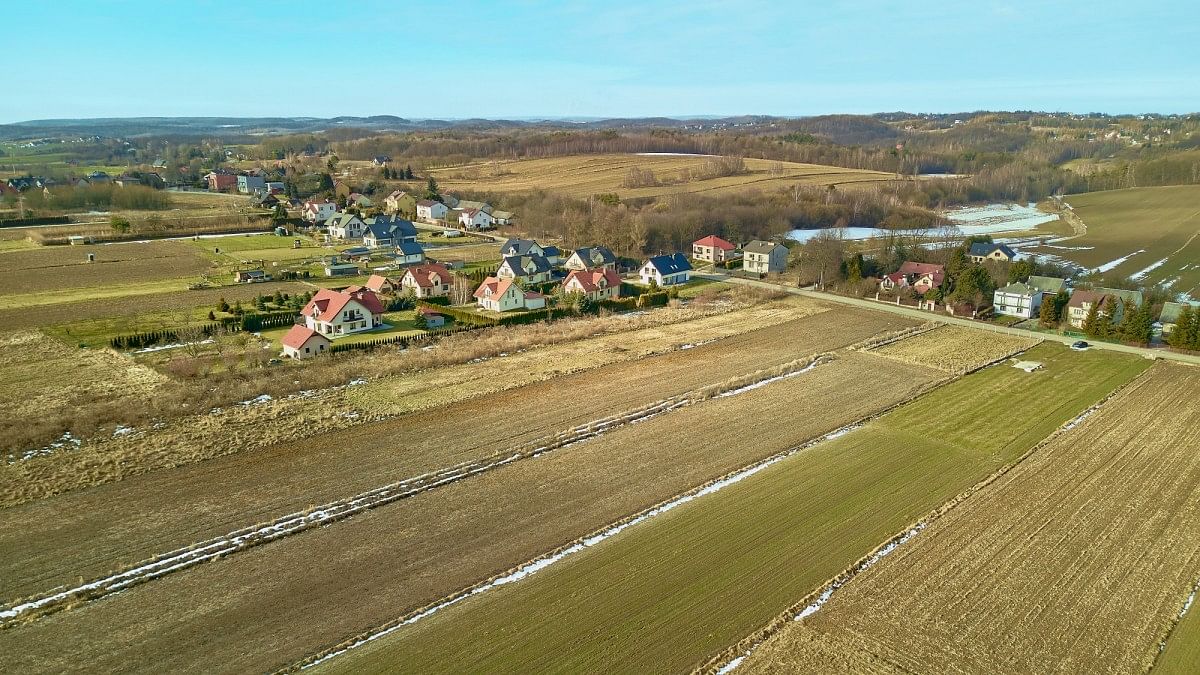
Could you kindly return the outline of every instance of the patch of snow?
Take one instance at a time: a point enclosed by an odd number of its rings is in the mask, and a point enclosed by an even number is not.
[[[735,658],[716,671],[716,675],[725,675],[738,667],[750,653],[749,652]]]
[[[242,401],[238,404],[245,406],[266,404],[273,400],[272,396],[268,394],[264,394],[252,399]]]
[[[1145,252],[1144,248],[1131,253],[1092,269],[1091,271],[1097,273],[1104,273],[1110,271],[1120,265],[1134,256]]]
[[[728,391],[718,394],[716,398],[723,398],[736,395],[762,387],[774,382],[803,374],[811,371],[821,363],[819,360],[814,360],[812,363],[799,370],[766,379]]]
[[[113,433],[113,437],[118,437],[134,433],[135,432],[134,428],[121,425],[118,425],[115,429]]]
[[[1041,362],[1031,361],[1017,361],[1012,367],[1023,370],[1028,373],[1043,369],[1043,365]]]
[[[367,384],[367,380],[363,378],[357,378],[347,383],[347,386],[358,386],[362,385]]]
[[[1167,262],[1167,258],[1164,258],[1153,263],[1147,267],[1131,275],[1130,278],[1134,280],[1141,280],[1151,272]]]
[[[835,591],[847,583],[858,574],[870,568],[898,548],[910,540],[926,527],[926,522],[919,522],[912,528],[899,537],[890,542],[861,564],[849,575],[830,584],[818,597],[815,601],[804,608],[793,618],[796,622],[819,611],[833,595]]]
[[[158,345],[135,350],[131,353],[138,354],[156,352],[184,347],[192,345],[203,345],[213,343],[213,339],[209,338],[193,343],[175,343],[164,345]]]

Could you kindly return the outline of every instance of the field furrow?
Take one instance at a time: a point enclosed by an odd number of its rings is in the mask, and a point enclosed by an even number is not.
[[[0,510],[0,596],[7,601],[110,573],[161,553],[416,476],[466,462],[477,461],[574,427],[732,378],[770,368],[906,324],[881,313],[861,312],[815,315],[658,356],[618,363],[505,391],[376,423],[362,424],[327,435],[218,458]],[[381,386],[372,397],[398,406],[397,396],[412,396]],[[501,360],[488,365],[507,369]]]
[[[1160,363],[1072,430],[1054,439],[1000,479],[938,519],[902,548],[837,591],[821,610],[785,628],[752,654],[743,667],[748,673],[784,670],[803,672],[1144,672],[1155,660],[1160,644],[1193,589],[1200,562],[1200,411],[1200,368]],[[1187,646],[1168,659],[1186,658]]]
[[[57,670],[68,664],[85,664],[92,670],[261,670],[281,666],[478,582],[728,472],[828,432],[919,391],[940,375],[931,371],[846,352],[830,363],[759,388],[689,406],[529,461],[523,461],[374,510],[333,527],[313,530],[89,604],[0,632],[0,668],[26,671]],[[871,397],[850,396],[856,384],[869,378],[884,390]],[[831,398],[845,402],[831,410],[823,402]]]

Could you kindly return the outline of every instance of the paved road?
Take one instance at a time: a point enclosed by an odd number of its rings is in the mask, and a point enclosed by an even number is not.
[[[917,319],[965,326],[977,329],[1059,342],[1069,345],[1079,338],[1001,326],[974,320],[879,301],[841,296],[807,289],[792,287],[717,273],[695,273],[696,277],[742,284],[776,290],[783,290],[788,293],[823,300],[894,313]],[[1162,349],[1145,348],[1105,342],[1091,342],[1092,348],[1135,354],[1154,359],[1161,358],[1200,366],[1200,355],[1178,353]]]

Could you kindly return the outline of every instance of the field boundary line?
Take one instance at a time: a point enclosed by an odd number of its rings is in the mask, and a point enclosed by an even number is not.
[[[1173,617],[1170,625],[1165,632],[1158,643],[1158,648],[1155,652],[1150,666],[1145,672],[1153,672],[1157,666],[1168,645],[1169,641],[1179,624],[1192,608],[1198,594],[1200,594],[1200,576],[1190,586],[1190,593],[1185,600],[1180,610]]]
[[[568,555],[591,546],[680,503],[719,490],[722,485],[742,474],[752,473],[830,440],[834,440],[863,426],[874,419],[885,415],[958,378],[954,376],[944,376],[922,385],[905,398],[877,411],[804,442],[747,464],[615,521],[542,554],[407,613],[386,623],[356,634],[334,645],[277,670],[276,674],[298,672],[376,639],[498,585],[499,580],[512,578],[516,580],[532,574]]]
[[[67,589],[15,600],[0,608],[0,629],[22,622],[34,621],[49,614],[95,600],[166,575],[238,553],[253,547],[347,519],[358,514],[517,462],[593,439],[614,430],[714,398],[729,396],[803,373],[837,359],[830,351],[794,360],[776,367],[759,370],[650,404],[605,417],[478,458],[427,472],[302,511],[286,514],[267,522],[248,526],[149,558],[117,571]]]
[[[917,520],[909,524],[868,553],[786,609],[765,625],[736,643],[718,652],[692,671],[693,675],[723,675],[736,668],[743,658],[787,625],[817,611],[808,609],[821,607],[839,587],[843,586],[900,545],[906,542],[969,498],[991,485],[1017,467],[1034,454],[1064,434],[1074,429],[1099,410],[1113,398],[1141,381],[1151,369],[1146,369],[1130,380],[1124,383],[1063,424],[1018,457]]]

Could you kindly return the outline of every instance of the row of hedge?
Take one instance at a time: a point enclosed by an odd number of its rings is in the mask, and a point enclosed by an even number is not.
[[[205,336],[211,336],[221,328],[231,332],[248,331],[253,332],[268,328],[294,325],[297,314],[294,310],[282,310],[273,312],[259,313],[248,313],[238,317],[228,317],[204,325],[200,329]],[[121,350],[142,348],[163,343],[177,342],[179,338],[177,330],[167,329],[113,337],[110,341],[112,348]]]
[[[446,335],[474,329],[474,326],[455,325],[442,329],[435,329],[412,334],[352,343],[334,343],[330,348],[330,353],[337,353],[350,351],[374,349],[383,346],[399,345],[402,349],[412,344],[421,342]]]
[[[45,217],[22,218],[0,219],[0,228],[33,226],[55,224],[68,224],[70,221],[68,216],[47,216]]]

